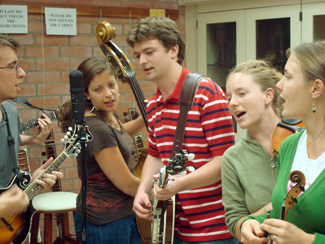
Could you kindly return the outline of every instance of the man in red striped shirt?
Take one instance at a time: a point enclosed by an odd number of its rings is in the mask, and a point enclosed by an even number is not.
[[[231,236],[225,223],[224,210],[222,203],[221,174],[221,159],[225,150],[234,144],[234,133],[231,115],[229,111],[228,102],[222,89],[208,78],[204,78],[199,84],[193,106],[188,114],[182,149],[194,154],[195,158],[187,163],[197,170],[182,177],[171,177],[175,179],[165,188],[160,188],[156,185],[154,189],[156,199],[165,201],[176,194],[175,244],[198,243],[228,244],[237,243],[236,239]],[[152,187],[153,175],[157,174],[162,167],[167,164],[171,155],[178,117],[180,112],[179,99],[181,91],[185,78],[190,72],[182,66],[185,52],[185,45],[177,26],[172,20],[164,17],[148,17],[139,21],[130,31],[127,40],[129,45],[133,48],[134,54],[145,73],[147,79],[155,83],[158,88],[151,98],[147,106],[147,115],[149,131],[148,146],[148,153],[142,173],[141,182],[136,195],[133,209],[140,218],[151,219],[148,209],[151,205],[149,195]]]

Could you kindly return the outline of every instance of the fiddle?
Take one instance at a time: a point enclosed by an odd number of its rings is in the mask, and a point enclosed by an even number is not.
[[[301,171],[295,170],[290,173],[289,178],[291,182],[296,183],[288,193],[284,199],[284,203],[281,206],[280,219],[286,221],[287,219],[287,214],[289,209],[293,209],[294,208],[294,204],[297,203],[297,199],[300,193],[305,190],[305,177],[303,173]],[[267,231],[264,235],[264,237],[267,237],[267,244],[272,244],[274,243],[271,237]],[[268,214],[267,218],[269,218],[269,211]]]
[[[305,126],[303,122],[299,120],[289,119],[287,119],[283,118],[278,124],[274,131],[272,135],[272,144],[273,152],[278,156],[280,145],[284,139],[285,139],[289,136],[300,131],[305,128]]]
[[[288,192],[284,200],[285,200],[281,207],[281,212],[280,219],[282,220],[286,220],[287,218],[287,213],[289,209],[293,209],[294,207],[294,203],[297,203],[297,198],[301,192],[305,190],[305,177],[303,173],[301,171],[295,170],[290,173],[289,178],[291,182],[296,183],[294,187]]]

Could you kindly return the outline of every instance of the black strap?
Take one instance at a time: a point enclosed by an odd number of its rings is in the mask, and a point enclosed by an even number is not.
[[[11,133],[9,118],[7,112],[4,107],[4,106],[1,105],[4,114],[4,118],[6,121],[8,133],[8,143],[10,150],[10,154],[12,162],[18,162],[16,156],[15,150],[14,149],[15,141]],[[19,166],[15,167],[11,170],[17,175],[19,181],[23,180],[22,179],[22,176],[19,172]]]
[[[176,130],[174,140],[171,156],[170,158],[173,159],[176,153],[179,153],[181,150],[184,137],[186,124],[187,120],[188,111],[192,108],[194,100],[194,99],[198,86],[199,82],[206,76],[196,73],[191,73],[189,74],[188,74],[183,84],[181,92],[179,105],[180,107],[180,112],[179,116]]]

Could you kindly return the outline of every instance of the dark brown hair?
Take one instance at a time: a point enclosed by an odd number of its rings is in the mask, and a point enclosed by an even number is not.
[[[174,45],[178,45],[179,49],[178,58],[177,62],[181,65],[185,57],[185,44],[183,40],[182,36],[178,28],[178,27],[174,21],[166,17],[149,17],[140,19],[140,21],[131,28],[128,34],[127,41],[130,46],[133,47],[135,43],[144,41],[145,40],[152,40],[157,38],[163,45],[168,52]]]
[[[20,47],[21,49],[21,45],[17,42],[19,41],[17,41],[12,38],[8,36],[2,35],[0,35],[0,47],[2,47],[7,46],[11,48],[16,52],[17,52]]]
[[[83,73],[83,84],[84,90],[87,94],[89,92],[88,89],[91,82],[94,78],[96,76],[103,73],[103,72],[108,71],[109,73],[114,75],[117,80],[114,67],[109,63],[107,59],[100,57],[96,57],[94,58],[90,58],[82,62],[77,69]],[[69,127],[74,127],[75,123],[73,115],[72,108],[71,99],[63,104],[60,108],[60,115],[58,119],[58,123],[63,133],[67,132]],[[110,122],[100,111],[95,109],[94,112],[97,116],[103,120],[108,123]],[[92,110],[93,108],[91,101],[85,98],[84,100],[85,104],[86,110]],[[117,116],[116,112],[115,114],[116,118]]]

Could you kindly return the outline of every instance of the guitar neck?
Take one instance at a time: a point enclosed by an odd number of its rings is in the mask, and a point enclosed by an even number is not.
[[[24,192],[26,193],[30,201],[31,200],[32,200],[42,187],[38,184],[37,185],[36,180],[42,180],[44,174],[49,174],[53,171],[56,171],[60,166],[69,156],[64,150],[45,170],[26,188]]]
[[[56,151],[54,139],[53,130],[53,128],[50,133],[45,142],[45,146],[47,158],[53,157],[54,160],[56,157]],[[55,181],[57,182],[51,187],[52,191],[61,191],[61,182],[59,178]]]
[[[75,126],[75,130],[70,140],[66,143],[65,144],[65,148],[61,154],[41,173],[40,174],[24,191],[27,195],[30,201],[35,195],[36,195],[41,188],[41,186],[36,183],[36,180],[42,180],[44,174],[49,174],[53,171],[56,171],[65,160],[72,154],[78,153],[80,149],[80,142],[81,138],[77,135],[80,133],[85,133],[85,134],[82,139],[85,143],[92,140],[92,136],[87,126],[84,127],[84,132],[81,132],[77,126]]]
[[[38,118],[34,118],[36,119],[32,119],[21,123],[20,126],[20,132],[25,131],[38,125],[38,121],[37,123]],[[50,118],[50,120],[56,119],[57,117],[57,115],[55,111],[52,112],[46,115]]]

